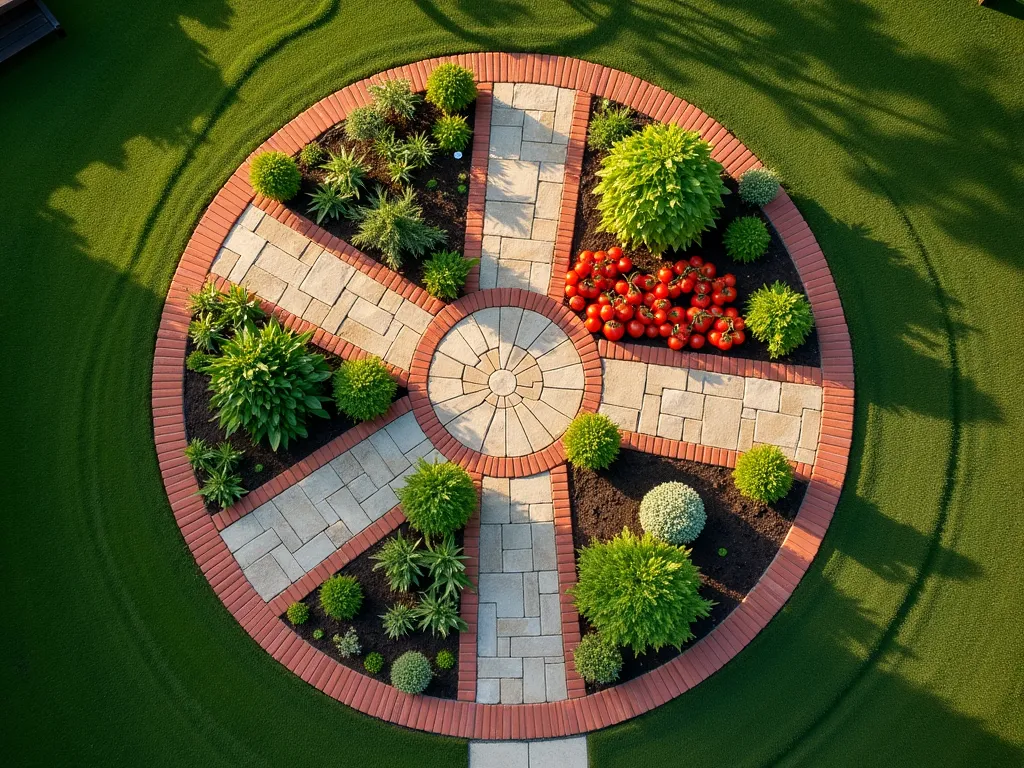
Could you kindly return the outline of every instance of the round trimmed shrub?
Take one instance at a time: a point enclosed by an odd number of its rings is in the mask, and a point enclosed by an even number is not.
[[[325,613],[332,618],[346,620],[350,619],[358,613],[363,601],[363,592],[361,586],[354,577],[343,575],[336,575],[326,580],[321,586],[319,593],[320,603]]]
[[[657,538],[670,544],[678,545],[691,543],[700,533],[706,522],[706,514],[703,501],[697,492],[688,485],[678,482],[667,482],[656,486],[643,497],[639,509],[639,519],[644,530]]]
[[[250,182],[254,190],[265,197],[278,201],[287,201],[298,193],[301,183],[301,173],[295,159],[280,151],[268,151],[258,155],[253,159],[250,169]]]
[[[322,146],[315,142],[312,142],[305,145],[299,152],[298,159],[300,166],[308,169],[317,167],[326,161],[328,157],[328,153]]]
[[[351,417],[359,421],[366,421],[382,415],[389,409],[397,390],[397,384],[381,359],[377,357],[369,357],[344,361],[334,373],[333,382],[334,399],[339,409]]]
[[[765,168],[747,170],[740,178],[738,191],[741,198],[746,202],[753,205],[764,206],[771,202],[778,193],[780,186],[778,175],[772,170]]]
[[[384,666],[385,660],[383,656],[378,652],[370,652],[364,659],[363,665],[367,672],[374,674],[380,673]]]
[[[690,561],[689,550],[656,539],[648,533],[638,537],[625,528],[622,533],[606,543],[593,544],[580,550],[578,562],[578,582],[571,590],[580,614],[610,643],[616,646],[627,646],[639,655],[652,647],[656,650],[667,645],[678,647],[694,636],[689,626],[695,619],[707,616],[712,604],[698,594],[700,583],[699,569]]]
[[[209,355],[197,349],[192,351],[186,358],[186,368],[191,371],[196,372],[202,372],[211,359]]]
[[[294,602],[287,608],[286,615],[289,621],[293,625],[300,625],[306,622],[309,617],[309,608],[307,604],[300,602]]]
[[[593,470],[605,469],[618,457],[621,441],[621,435],[617,426],[606,415],[586,412],[578,415],[564,432],[563,441],[568,461],[574,465]]]
[[[477,491],[469,474],[457,464],[450,462],[428,463],[420,458],[416,472],[406,477],[406,484],[397,492],[403,511],[411,526],[429,538],[442,537],[464,527],[477,505]]]
[[[435,68],[428,77],[427,82],[426,100],[440,108],[445,114],[452,114],[461,111],[477,98],[477,88],[472,71],[454,63],[444,63]]]
[[[345,134],[349,139],[363,141],[372,141],[378,138],[386,128],[387,123],[380,111],[371,106],[363,106],[355,109],[350,112],[345,120],[344,127]]]
[[[741,494],[749,498],[768,503],[772,503],[786,496],[792,487],[794,476],[792,466],[779,447],[772,445],[759,445],[744,453],[738,459],[733,473],[734,483]]]
[[[755,216],[744,216],[736,219],[727,227],[723,237],[723,242],[726,252],[733,260],[745,263],[753,262],[759,259],[766,253],[771,240],[770,234],[765,223],[759,218]]]
[[[618,647],[608,642],[600,634],[592,633],[583,637],[574,651],[574,662],[577,671],[584,680],[591,683],[606,684],[613,682],[618,679],[623,662],[621,652]]]
[[[597,172],[600,181],[593,191],[599,196],[598,207],[602,217],[600,228],[616,235],[621,242],[633,245],[643,243],[657,256],[666,250],[683,248],[700,239],[701,233],[713,224],[723,206],[722,195],[727,191],[721,179],[722,165],[711,158],[711,145],[694,132],[686,131],[677,125],[650,124],[641,131],[625,137],[613,146]]]
[[[465,117],[458,115],[446,115],[439,118],[432,128],[432,136],[441,150],[448,151],[461,151],[468,145],[472,134]]]
[[[436,665],[439,669],[446,670],[453,668],[455,664],[456,660],[455,654],[446,649],[445,649],[438,652],[435,661]]]
[[[786,355],[805,341],[814,325],[812,310],[806,297],[782,282],[777,281],[771,286],[764,285],[749,297],[746,309],[746,325],[753,337],[767,345],[770,359]]]
[[[411,694],[418,694],[423,692],[429,684],[433,675],[430,663],[426,656],[418,651],[407,651],[401,655],[392,663],[390,677],[392,685],[400,691]]]

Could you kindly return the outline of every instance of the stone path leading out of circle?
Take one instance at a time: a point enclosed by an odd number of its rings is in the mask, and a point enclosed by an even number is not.
[[[586,737],[578,736],[569,738],[534,741],[474,741],[469,743],[469,768],[588,768]]]

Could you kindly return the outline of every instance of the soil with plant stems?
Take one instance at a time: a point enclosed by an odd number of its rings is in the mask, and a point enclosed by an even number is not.
[[[668,251],[663,258],[656,257],[644,246],[624,249],[634,262],[634,268],[653,274],[664,261],[672,262],[698,254],[715,265],[719,274],[732,273],[737,277],[737,300],[731,304],[743,314],[750,294],[762,286],[779,281],[805,294],[799,274],[778,234],[758,206],[752,206],[742,201],[737,192],[737,181],[724,176],[724,183],[731,193],[723,196],[724,206],[714,226],[702,234],[701,241],[678,252]],[[591,150],[588,146],[584,154],[572,249],[573,257],[583,249],[595,251],[622,244],[612,234],[599,231],[601,216],[597,206],[599,198],[593,191],[600,179],[595,175],[608,152]],[[766,254],[757,261],[747,264],[734,261],[726,254],[722,241],[724,231],[735,218],[752,215],[762,219],[767,225],[771,240]],[[770,361],[766,345],[758,341],[747,330],[745,343],[724,353],[708,343],[698,351],[703,354],[739,357],[760,361]],[[789,354],[775,359],[774,362],[820,367],[819,345],[816,330],[812,330],[807,340]],[[664,339],[632,338],[627,335],[622,341],[645,346],[666,347]],[[638,130],[653,121],[649,117],[636,115],[633,123]],[[594,98],[591,109],[591,120],[600,106],[600,100]],[[676,302],[689,307],[689,295],[684,294]]]
[[[465,231],[468,194],[457,191],[460,184],[468,185],[472,143],[471,138],[461,159],[455,160],[453,152],[436,149],[431,164],[412,173],[411,187],[414,191],[416,202],[422,207],[424,222],[446,231],[447,241],[433,249],[464,252]],[[329,152],[336,153],[343,147],[364,157],[367,173],[359,203],[367,204],[378,187],[387,190],[390,197],[401,194],[402,186],[391,181],[386,163],[374,150],[372,142],[350,140],[345,136],[343,121],[322,134],[316,141]],[[421,132],[430,137],[432,126],[442,113],[433,105],[421,100],[413,117],[404,125],[395,125],[397,138],[403,139]],[[299,194],[285,205],[300,216],[316,220],[308,211],[309,195],[315,192],[324,176],[324,171],[316,168],[302,170],[303,181]],[[342,217],[337,219],[325,219],[319,226],[350,244],[358,229],[357,222]],[[398,272],[422,288],[422,264],[429,254],[420,259],[408,257]],[[470,129],[474,129],[476,102],[460,113],[466,119]],[[380,252],[372,248],[358,247],[367,256],[383,263]],[[431,179],[437,182],[433,189],[427,186]],[[460,174],[466,174],[466,180],[459,179]]]
[[[342,574],[355,577],[363,588],[364,598],[359,612],[351,621],[337,620],[324,615],[316,590],[302,601],[309,606],[309,621],[293,628],[303,639],[346,666],[386,683],[390,683],[390,668],[395,659],[408,651],[419,651],[428,657],[434,670],[434,678],[424,693],[441,698],[456,699],[458,686],[458,631],[451,631],[445,639],[417,629],[394,641],[384,633],[381,617],[394,603],[416,604],[415,594],[392,592],[382,571],[373,571],[375,563],[371,558],[380,548],[380,544],[375,544],[338,572]],[[361,643],[361,656],[341,659],[332,640],[335,634],[344,635],[350,627],[354,627]],[[375,651],[385,658],[385,665],[379,674],[369,674],[363,665],[364,656]],[[452,669],[439,670],[435,662],[438,651],[449,650],[456,659]],[[403,523],[398,529],[405,538],[419,538],[414,532],[410,532],[408,523]],[[455,536],[458,546],[463,546],[463,533],[460,529]],[[318,640],[312,636],[316,629],[323,629],[323,637]]]
[[[241,476],[243,489],[251,491],[266,483],[318,449],[351,429],[358,423],[338,410],[331,396],[331,379],[324,381],[324,392],[328,397],[323,408],[331,415],[327,419],[311,416],[306,421],[308,436],[290,442],[287,448],[280,447],[274,452],[265,440],[255,444],[244,430],[240,430],[228,437],[219,425],[215,409],[211,407],[210,379],[208,375],[185,369],[184,406],[186,439],[201,438],[214,447],[225,440],[244,454],[235,471]],[[337,369],[341,359],[311,344],[308,350],[324,355],[332,370]],[[221,507],[206,501],[206,509],[212,513],[220,511]],[[399,386],[395,399],[403,397],[408,391]],[[194,349],[190,342],[185,355]]]
[[[802,502],[807,487],[805,482],[795,481],[789,494],[772,505],[744,498],[735,488],[730,469],[690,461],[669,459],[631,450],[623,450],[609,469],[598,472],[570,467],[569,479],[574,545],[576,551],[592,543],[609,541],[626,527],[638,535],[643,533],[639,520],[639,504],[645,494],[660,483],[676,481],[690,485],[703,499],[707,516],[705,527],[690,547],[692,560],[701,570],[700,595],[716,603],[707,618],[699,619],[690,626],[696,637],[679,650],[670,647],[637,656],[623,648],[624,663],[619,682],[630,680],[676,657],[692,643],[709,633],[737,606],[754,586],[777,553]],[[581,633],[592,631],[588,621],[580,617]],[[590,692],[608,686],[587,685]],[[719,554],[720,547],[726,550],[725,556]]]

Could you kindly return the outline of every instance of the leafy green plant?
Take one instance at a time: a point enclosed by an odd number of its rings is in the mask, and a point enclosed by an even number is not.
[[[568,461],[574,465],[593,470],[606,469],[618,457],[621,441],[621,435],[618,428],[607,416],[598,413],[584,412],[577,415],[564,433],[563,441]]]
[[[213,466],[217,469],[226,470],[230,471],[234,468],[244,455],[242,451],[236,449],[228,441],[221,441],[212,452],[212,458]]]
[[[446,637],[451,630],[463,632],[468,630],[468,624],[460,617],[454,600],[428,593],[422,596],[420,601],[414,610],[414,615],[419,621],[419,628],[425,630],[429,628],[432,634]]]
[[[317,167],[327,159],[328,155],[327,151],[319,144],[315,142],[311,142],[306,144],[299,152],[298,159],[300,166],[308,169]]]
[[[189,295],[189,304],[190,312],[193,317],[202,314],[208,314],[219,319],[222,310],[221,305],[223,295],[212,280],[205,283],[200,290]]]
[[[350,619],[358,613],[363,601],[363,591],[357,580],[353,577],[345,575],[336,575],[327,579],[320,587],[319,596],[321,606],[326,614],[333,618],[346,620]]]
[[[446,649],[443,649],[438,652],[435,658],[435,663],[438,669],[445,670],[452,669],[456,662],[456,658],[453,652]]]
[[[396,79],[369,86],[368,91],[373,99],[375,108],[385,119],[401,124],[414,116],[415,110],[421,99],[419,95],[412,92],[410,81],[405,79]]]
[[[794,476],[793,468],[779,447],[772,445],[759,445],[740,455],[737,460],[733,475],[735,485],[741,494],[749,498],[768,503],[772,503],[786,496],[792,487]]]
[[[591,149],[597,151],[604,151],[610,149],[613,144],[630,134],[634,132],[632,111],[628,106],[614,107],[606,98],[594,114],[589,124],[587,145]]]
[[[439,108],[446,114],[451,114],[461,111],[476,99],[478,92],[473,72],[468,69],[454,63],[443,63],[436,67],[427,78],[426,100]]]
[[[209,355],[199,350],[193,350],[186,358],[185,364],[188,370],[202,373],[211,358]]]
[[[235,474],[231,474],[229,470],[215,468],[208,471],[206,481],[197,493],[207,500],[225,509],[229,507],[246,493],[241,484],[241,477]]]
[[[625,244],[643,243],[657,256],[666,250],[683,248],[700,239],[701,233],[713,223],[723,205],[722,196],[727,191],[720,177],[722,166],[711,158],[711,146],[695,132],[686,131],[677,125],[652,124],[614,144],[597,173],[601,180],[593,191],[599,196],[598,207],[602,217],[600,229],[614,234]]]
[[[418,583],[426,564],[423,550],[419,548],[420,540],[407,539],[399,532],[396,536],[386,540],[378,551],[371,559],[375,561],[374,570],[383,570],[392,591],[407,592]]]
[[[358,198],[366,173],[363,156],[356,156],[354,151],[343,148],[337,153],[330,155],[329,159],[320,166],[325,172],[324,182],[335,189],[346,198]]]
[[[690,562],[689,550],[660,541],[646,532],[641,539],[626,529],[609,542],[593,544],[580,550],[578,561],[578,583],[570,589],[579,611],[610,644],[629,646],[637,655],[652,647],[656,650],[667,645],[678,647],[693,636],[689,626],[695,619],[707,616],[712,604],[697,593],[700,583],[699,569]]]
[[[342,216],[350,217],[353,210],[350,203],[350,196],[345,195],[332,185],[321,184],[314,193],[309,194],[311,202],[306,210],[315,215],[316,224],[320,224],[326,219],[336,220]]]
[[[397,391],[397,384],[386,366],[380,358],[371,356],[366,358],[347,360],[342,363],[335,372],[333,378],[333,391],[335,403],[340,410],[352,418],[361,421],[366,421],[382,415],[387,412]]]
[[[250,184],[256,192],[272,200],[283,201],[289,200],[298,193],[301,183],[301,173],[295,159],[284,153],[276,150],[262,153],[253,158],[250,168]]]
[[[437,179],[431,178],[426,182],[425,187],[430,190],[436,189],[438,187],[438,183]]]
[[[384,630],[387,637],[393,640],[406,635],[413,630],[415,623],[415,615],[414,610],[411,606],[401,603],[395,603],[381,617]]]
[[[411,526],[425,535],[428,539],[445,536],[464,526],[477,506],[477,492],[469,473],[457,464],[450,462],[427,463],[424,459],[419,459],[416,471],[407,477],[405,485],[397,493],[404,512]]]
[[[362,648],[355,628],[351,627],[343,634],[336,634],[331,638],[340,657],[345,658],[350,658],[354,656],[358,656],[361,652]]]
[[[248,324],[225,344],[221,355],[211,360],[206,369],[210,375],[211,405],[217,412],[220,425],[229,436],[242,427],[256,443],[266,438],[272,451],[296,438],[308,436],[305,423],[308,416],[329,417],[323,406],[322,384],[331,374],[323,355],[309,352],[306,347],[312,333],[295,335],[281,327],[273,318],[259,330]]]
[[[265,318],[265,314],[260,305],[260,301],[255,294],[251,294],[241,285],[233,285],[220,298],[220,310],[222,321],[236,331],[251,323],[257,323]]]
[[[406,156],[401,156],[387,163],[389,177],[393,183],[400,185],[406,185],[410,183],[412,178],[413,165]]]
[[[420,257],[430,249],[444,242],[446,238],[445,232],[424,222],[421,207],[416,203],[411,189],[407,189],[403,195],[391,200],[383,190],[375,196],[368,207],[359,210],[359,230],[351,242],[358,247],[371,247],[381,252],[386,265],[393,269],[398,269],[406,256]]]
[[[324,629],[318,628],[313,631],[312,636],[314,640],[321,640],[324,636]]]
[[[387,162],[393,161],[401,157],[404,147],[404,143],[396,137],[394,130],[389,126],[383,129],[374,140],[373,145],[374,150],[381,158]]]
[[[384,666],[385,662],[383,655],[378,652],[370,652],[364,659],[363,665],[367,672],[375,675],[381,672]]]
[[[459,184],[456,189],[459,194],[464,194],[468,193],[468,186],[465,184]]]
[[[441,150],[448,151],[462,151],[467,147],[472,136],[472,132],[465,117],[458,115],[444,115],[436,120],[431,131],[432,136]]]
[[[771,287],[765,286],[757,290],[749,297],[746,309],[746,325],[753,337],[767,344],[769,357],[773,359],[787,354],[805,341],[814,325],[812,310],[805,296],[777,280]]]
[[[735,219],[726,229],[723,238],[723,242],[726,252],[733,260],[745,263],[753,262],[760,258],[766,253],[770,243],[771,237],[766,225],[761,219],[755,216],[746,216]]]
[[[677,545],[690,543],[700,534],[706,522],[706,514],[703,501],[697,492],[688,485],[678,482],[667,482],[656,486],[643,496],[639,509],[639,519],[644,531],[665,542]]]
[[[422,560],[427,567],[431,582],[428,592],[433,595],[454,600],[458,598],[463,590],[471,584],[466,572],[465,562],[467,558],[463,553],[463,549],[456,544],[453,536],[447,535],[438,544],[427,543],[427,551],[422,554]]]
[[[208,471],[214,467],[215,450],[202,438],[192,438],[184,450],[184,455],[194,471]]]
[[[584,680],[590,683],[603,684],[611,683],[618,679],[623,662],[621,652],[617,646],[606,641],[600,634],[592,633],[584,636],[574,650],[574,663],[577,671]]]
[[[458,297],[473,266],[478,263],[479,259],[466,259],[459,252],[443,251],[435,252],[423,265],[423,272],[422,279],[427,292],[436,297],[446,301],[452,301]]]
[[[225,339],[221,332],[223,326],[211,313],[202,313],[190,322],[188,330],[189,337],[192,342],[200,351],[209,352],[216,352]]]
[[[720,557],[724,557],[728,554],[728,550],[724,547],[720,547],[717,551],[717,553]]]
[[[402,152],[404,157],[413,169],[419,169],[431,164],[433,156],[437,147],[424,133],[418,133],[406,138]]]
[[[300,602],[293,602],[288,607],[286,613],[286,617],[292,625],[300,625],[306,622],[309,618],[310,612],[307,604]]]
[[[261,473],[264,469],[264,465],[261,463],[257,463],[254,468],[255,473]]]
[[[350,139],[360,141],[373,141],[387,128],[385,119],[381,112],[372,106],[363,106],[352,110],[348,115],[344,124],[345,135]]]
[[[773,171],[766,168],[758,168],[746,171],[740,178],[738,190],[740,197],[746,202],[753,205],[764,206],[771,202],[776,196],[780,187],[779,176]]]
[[[428,686],[433,676],[433,672],[429,660],[420,651],[407,651],[401,655],[392,663],[390,675],[391,683],[397,690],[410,694],[418,694],[423,692]]]

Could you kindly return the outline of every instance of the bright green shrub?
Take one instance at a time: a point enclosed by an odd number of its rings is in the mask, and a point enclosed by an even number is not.
[[[472,71],[454,63],[444,63],[435,68],[428,77],[427,84],[426,100],[435,105],[447,114],[452,114],[463,110],[476,99],[478,91]]]
[[[321,165],[321,169],[325,171],[324,183],[334,189],[347,199],[354,198],[358,199],[366,173],[365,160],[363,156],[357,156],[354,151],[343,148],[337,153],[330,155],[329,159]]]
[[[563,441],[568,461],[574,465],[593,470],[605,469],[618,457],[621,440],[621,435],[617,426],[604,414],[585,412],[578,415],[567,428],[563,437]]]
[[[250,325],[242,329],[223,346],[222,354],[209,362],[206,371],[210,374],[211,406],[217,410],[220,425],[229,436],[240,428],[246,429],[255,443],[266,438],[274,451],[281,445],[287,447],[291,440],[308,435],[305,425],[308,416],[329,417],[323,406],[322,384],[331,374],[323,356],[305,349],[312,333],[295,335],[280,326],[275,318],[258,330]]]
[[[467,558],[463,553],[463,549],[455,543],[454,537],[447,535],[437,544],[428,543],[427,549],[422,558],[427,567],[431,583],[427,590],[429,594],[448,599],[458,599],[463,589],[471,585],[466,570],[465,562]]]
[[[326,219],[336,220],[342,216],[351,217],[353,209],[350,203],[351,197],[340,192],[336,187],[326,184],[321,184],[314,193],[309,194],[311,201],[307,209],[308,212],[315,215],[316,224],[320,224]]]
[[[339,654],[343,658],[349,658],[360,655],[362,648],[356,630],[350,627],[344,635],[336,634],[331,638]]]
[[[293,625],[300,625],[304,623],[308,620],[310,612],[307,604],[300,602],[293,602],[287,607],[286,615],[289,621]]]
[[[676,125],[652,124],[618,142],[604,159],[597,173],[601,180],[594,191],[599,197],[598,208],[602,215],[601,230],[613,233],[624,243],[644,243],[656,255],[670,248],[683,248],[700,239],[701,232],[712,225],[722,205],[722,194],[727,191],[720,177],[722,166],[711,158],[711,146],[695,132],[686,131]]]
[[[746,325],[753,337],[767,344],[769,355],[773,359],[787,354],[805,341],[814,325],[813,316],[810,305],[805,296],[777,280],[771,287],[766,285],[754,292],[748,299],[746,310]]]
[[[771,503],[785,497],[792,487],[794,476],[793,469],[785,455],[776,445],[759,445],[742,454],[738,459],[733,474],[735,485],[742,495],[760,501]]]
[[[312,633],[313,639],[317,640],[321,640],[324,636],[324,630],[320,628],[316,628]]]
[[[403,185],[407,185],[411,182],[414,166],[406,156],[400,156],[387,164],[389,177],[394,184]]]
[[[250,167],[250,184],[256,192],[272,200],[283,201],[289,200],[298,193],[301,183],[301,174],[296,160],[281,151],[268,151],[255,156]]]
[[[191,371],[196,372],[203,372],[210,359],[209,355],[199,350],[194,350],[186,357],[186,368]]]
[[[249,323],[256,323],[264,318],[265,314],[260,305],[260,301],[254,294],[250,294],[243,285],[232,285],[227,292],[221,295],[219,309],[222,321],[236,331],[242,328]]]
[[[233,470],[244,455],[242,451],[235,449],[228,441],[221,441],[212,452],[212,460],[214,468],[228,471]]]
[[[450,462],[428,463],[420,458],[416,471],[407,477],[405,485],[397,493],[405,515],[411,526],[425,535],[428,539],[445,536],[463,527],[477,506],[477,492],[469,473],[457,464]]]
[[[411,606],[401,603],[396,603],[387,609],[386,613],[380,617],[386,636],[393,640],[406,635],[415,627],[415,615],[414,610]]]
[[[404,149],[404,142],[397,138],[393,128],[389,126],[382,130],[374,140],[373,145],[374,151],[383,159],[388,162],[393,162],[401,157]]]
[[[368,207],[360,209],[358,216],[360,221],[358,233],[352,238],[352,243],[358,247],[372,247],[382,254],[384,263],[392,269],[398,269],[406,256],[420,257],[430,249],[444,242],[446,238],[445,232],[424,222],[421,207],[416,203],[412,190],[408,188],[402,196],[391,199],[382,191],[375,196]]]
[[[246,493],[241,484],[241,477],[227,469],[214,468],[208,472],[206,481],[197,493],[220,508],[228,508]]]
[[[370,652],[365,658],[363,664],[367,672],[374,675],[380,673],[384,666],[385,661],[383,656],[378,652]]]
[[[450,598],[428,593],[421,597],[419,604],[414,609],[414,615],[419,621],[419,627],[423,630],[429,629],[432,634],[446,637],[452,629],[461,632],[468,630],[468,625],[459,615],[455,601]]]
[[[420,694],[428,687],[433,675],[430,663],[426,656],[417,651],[407,651],[400,656],[392,663],[390,677],[392,685],[400,691],[411,694]]]
[[[351,618],[357,614],[362,604],[363,594],[361,586],[354,577],[343,575],[336,575],[327,579],[321,586],[319,593],[321,606],[326,614],[333,618],[346,620]]]
[[[644,530],[661,540],[674,545],[691,543],[703,529],[706,521],[706,514],[703,501],[696,491],[686,484],[678,482],[669,482],[660,484],[647,493],[642,499],[639,510],[639,519]]]
[[[315,142],[311,142],[306,144],[299,152],[298,159],[300,166],[308,169],[316,167],[320,165],[327,159],[328,155],[327,151],[319,144]]]
[[[447,670],[453,668],[456,662],[456,658],[453,652],[446,649],[443,649],[436,654],[435,663],[438,669]]]
[[[425,566],[424,552],[419,549],[420,540],[406,539],[400,532],[395,536],[386,540],[375,555],[371,557],[375,562],[373,570],[383,570],[392,591],[406,592],[419,583]]]
[[[473,132],[468,125],[466,118],[460,115],[443,115],[435,122],[432,128],[432,136],[441,150],[448,151],[463,151],[468,145]]]
[[[778,175],[772,170],[765,168],[747,170],[740,178],[738,191],[741,198],[746,202],[753,205],[764,206],[771,202],[776,196],[780,187]]]
[[[373,99],[375,108],[388,120],[403,124],[415,114],[415,110],[421,99],[419,95],[412,92],[410,81],[405,79],[399,79],[369,86],[368,91]]]
[[[344,124],[345,135],[351,140],[364,141],[373,141],[386,129],[386,121],[382,113],[372,106],[363,106],[352,110],[348,115]]]
[[[753,262],[762,257],[766,252],[771,241],[771,237],[766,225],[761,219],[755,216],[744,216],[736,219],[727,227],[723,237],[723,242],[726,252],[733,260],[745,263]]]
[[[220,319],[221,311],[221,304],[223,295],[217,288],[215,283],[211,280],[206,283],[200,290],[189,295],[189,302],[190,314],[194,317],[205,313]]]
[[[632,111],[627,107],[612,107],[608,101],[604,100],[600,108],[591,119],[588,131],[588,147],[596,151],[602,151],[610,149],[613,144],[630,134],[634,131]]]
[[[574,650],[574,663],[577,671],[584,680],[591,683],[604,684],[611,683],[618,679],[623,662],[621,652],[618,647],[608,642],[599,634],[593,633],[584,636]]]
[[[699,571],[690,560],[688,550],[660,541],[646,532],[641,539],[625,528],[622,533],[607,543],[594,544],[580,550],[578,562],[578,582],[571,590],[579,611],[610,644],[628,646],[636,653],[644,653],[650,646],[656,650],[667,645],[678,647],[693,636],[689,625],[697,618],[707,616],[712,604],[698,595],[700,582]]]
[[[387,412],[397,391],[397,384],[386,366],[379,357],[371,357],[349,360],[343,362],[334,373],[333,382],[333,390],[335,402],[340,410],[358,421],[366,421],[382,415]]]
[[[467,259],[457,252],[447,251],[440,251],[432,254],[431,258],[424,262],[423,269],[423,282],[428,293],[442,300],[451,301],[458,297],[472,268],[480,260],[476,259]]]

